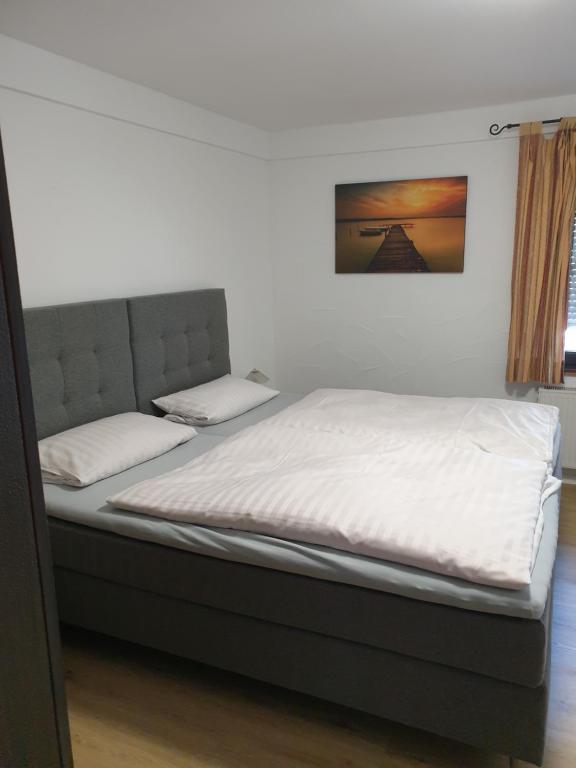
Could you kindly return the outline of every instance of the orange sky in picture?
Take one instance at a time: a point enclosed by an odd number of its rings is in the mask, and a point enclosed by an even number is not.
[[[336,219],[389,218],[412,218],[456,216],[465,216],[467,181],[466,177],[449,177],[428,179],[348,184],[336,186]]]

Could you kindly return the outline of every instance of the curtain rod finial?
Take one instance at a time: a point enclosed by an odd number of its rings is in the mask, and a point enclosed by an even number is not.
[[[509,126],[504,125],[500,127],[498,123],[495,123],[490,126],[489,131],[492,136],[496,136],[503,132],[505,129],[509,127]]]

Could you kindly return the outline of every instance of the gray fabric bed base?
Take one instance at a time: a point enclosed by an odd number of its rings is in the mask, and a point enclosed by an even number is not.
[[[520,686],[493,678],[349,641],[195,604],[56,567],[55,571],[60,613],[64,622],[178,655],[347,706],[481,748],[540,764],[543,758],[548,691],[549,657],[544,681],[537,687]]]
[[[54,559],[58,566],[67,570],[149,592],[261,620],[327,635],[531,687],[538,687],[544,679],[547,644],[548,608],[539,620],[528,620],[464,610],[286,572],[221,560],[133,539],[51,518],[50,529]]]

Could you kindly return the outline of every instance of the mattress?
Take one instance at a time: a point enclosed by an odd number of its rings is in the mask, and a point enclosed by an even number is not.
[[[543,526],[542,510],[545,499],[559,491],[562,482],[552,474],[554,436],[558,423],[558,408],[513,400],[418,397],[373,391],[320,388],[279,413],[226,439],[215,448],[177,469],[143,481],[108,498],[109,504],[135,513],[214,528],[233,529],[348,551],[498,588],[519,589],[529,585]]]
[[[245,532],[172,522],[116,509],[105,503],[105,499],[137,482],[163,473],[182,465],[217,445],[229,435],[275,413],[298,399],[292,395],[280,395],[273,400],[225,424],[199,429],[199,436],[162,456],[83,489],[45,484],[44,490],[48,514],[66,521],[110,532],[122,536],[188,551],[207,556],[370,589],[427,602],[476,611],[536,620],[543,615],[551,581],[556,549],[559,509],[558,493],[551,496],[544,505],[544,527],[530,585],[520,590],[509,590],[478,585],[406,566],[319,546]],[[556,454],[559,446],[559,435],[556,436]]]

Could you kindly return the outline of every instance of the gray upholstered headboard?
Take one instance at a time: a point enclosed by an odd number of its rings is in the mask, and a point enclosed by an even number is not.
[[[225,293],[221,288],[30,309],[24,311],[29,360],[38,436],[42,438],[74,426],[118,413],[137,410],[152,414],[150,399],[217,378],[230,371]]]
[[[136,409],[127,308],[125,300],[113,300],[31,309],[24,312],[28,353],[38,436],[42,438],[69,428],[113,414]]]
[[[138,410],[147,413],[153,413],[152,399],[218,378],[230,372],[227,314],[224,290],[218,289],[208,289],[195,291],[133,298],[128,300],[128,308],[133,358],[135,387]]]

